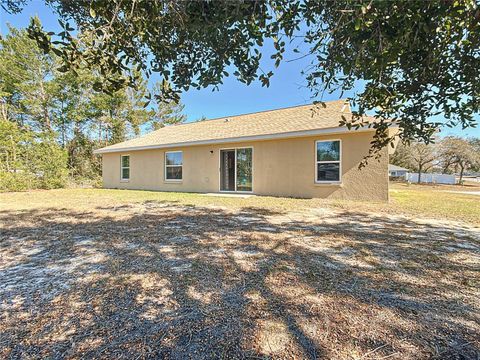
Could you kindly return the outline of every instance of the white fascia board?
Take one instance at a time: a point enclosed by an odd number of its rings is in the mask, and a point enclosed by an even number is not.
[[[135,146],[122,148],[106,149],[98,149],[94,151],[94,154],[99,154],[132,151],[169,148],[178,147],[185,147],[203,145],[220,144],[242,142],[266,140],[282,139],[300,137],[305,137],[319,135],[324,135],[374,131],[374,129],[367,126],[363,126],[356,130],[350,130],[345,127],[339,127],[289,132],[272,134],[259,135],[217,139],[194,141],[189,142],[165,144],[141,146]]]

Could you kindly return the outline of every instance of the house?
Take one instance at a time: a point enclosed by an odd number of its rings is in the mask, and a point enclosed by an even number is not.
[[[408,169],[398,166],[391,164],[388,165],[389,176],[392,177],[401,177],[405,178],[406,174],[410,171]]]
[[[365,168],[359,169],[359,164],[369,151],[373,130],[367,127],[351,131],[339,125],[339,120],[351,111],[345,100],[326,102],[326,107],[307,105],[226,117],[197,122],[168,126],[134,139],[102,148],[95,152],[103,156],[103,183],[105,188],[138,189],[189,192],[227,192],[277,196],[311,198],[337,198],[387,201],[388,197],[388,148],[383,149],[380,160],[370,160]]]

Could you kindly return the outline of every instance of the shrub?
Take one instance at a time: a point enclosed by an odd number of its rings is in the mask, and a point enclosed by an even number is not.
[[[0,190],[7,191],[18,191],[39,188],[47,189],[64,187],[66,183],[68,174],[67,167],[67,154],[55,141],[52,133],[44,133],[36,134],[28,129],[22,129],[15,123],[8,121],[0,120]]]
[[[0,171],[0,191],[24,191],[35,187],[35,183],[36,181],[35,177],[31,174],[23,172],[12,172]]]
[[[29,170],[34,173],[37,178],[37,187],[44,189],[61,188],[65,186],[67,182],[68,173],[67,166],[67,153],[56,143],[54,139],[49,136],[44,136],[38,140],[31,148],[31,163],[29,166]]]

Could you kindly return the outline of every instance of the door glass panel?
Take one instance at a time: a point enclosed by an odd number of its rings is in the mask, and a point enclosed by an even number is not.
[[[245,148],[243,149],[237,149],[237,162],[236,166],[237,170],[237,191],[252,191],[252,148]]]
[[[235,191],[235,150],[221,150],[220,155],[221,184],[220,190],[224,191]]]

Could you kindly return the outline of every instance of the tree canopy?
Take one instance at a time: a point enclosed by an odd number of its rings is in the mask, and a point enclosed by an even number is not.
[[[420,184],[422,173],[428,172],[434,168],[435,164],[439,160],[436,147],[431,144],[426,144],[422,142],[415,142],[408,145],[404,144],[399,145],[391,159],[391,162],[396,165],[402,166],[410,170],[413,170],[418,173],[418,181]]]
[[[8,34],[0,40],[0,189],[20,190],[39,187],[43,188],[60,187],[66,184],[68,174],[77,182],[97,180],[100,173],[100,160],[92,153],[96,148],[122,141],[158,124],[161,116],[164,122],[169,124],[186,120],[180,104],[153,104],[146,109],[147,80],[140,75],[135,88],[125,87],[111,93],[97,92],[93,90],[94,84],[102,77],[97,68],[82,68],[77,71],[58,72],[58,68],[61,64],[61,59],[53,52],[44,54],[35,41],[29,38],[26,30],[10,28]]]
[[[439,155],[441,160],[441,164],[443,168],[443,172],[458,172],[460,177],[460,182],[462,181],[465,170],[476,170],[480,165],[480,154],[475,147],[475,143],[479,141],[479,139],[466,140],[458,137],[448,136],[441,140],[439,144]]]
[[[371,126],[377,129],[373,148],[378,149],[392,142],[384,130],[394,120],[399,126],[399,136],[405,141],[420,140],[429,143],[439,127],[459,125],[464,128],[475,126],[480,106],[480,15],[479,0],[431,1],[331,0],[309,0],[298,2],[283,0],[253,1],[184,1],[148,0],[128,1],[44,0],[58,13],[63,30],[57,34],[45,31],[33,20],[29,29],[30,34],[46,52],[54,52],[63,60],[60,71],[77,71],[83,66],[98,67],[102,76],[95,84],[95,89],[113,92],[126,85],[135,86],[138,82],[138,70],[147,74],[158,73],[162,79],[160,95],[163,99],[177,99],[180,93],[189,89],[221,85],[224,77],[232,75],[246,84],[258,79],[267,87],[274,70],[261,67],[262,47],[267,40],[273,42],[275,50],[270,56],[274,61],[274,67],[281,63],[287,46],[308,47],[302,56],[310,56],[311,63],[304,73],[314,100],[321,100],[324,92],[352,90],[360,80],[366,85],[353,97],[354,111],[352,118],[345,119],[344,124],[354,128],[364,126],[361,116],[372,110],[379,120]],[[20,12],[25,0],[2,0],[2,6],[12,12]],[[76,39],[72,34],[79,29],[86,37]],[[444,121],[434,120],[436,115],[443,115]]]
[[[458,174],[461,182],[466,171],[477,172],[480,168],[480,138],[472,138],[466,139],[454,136],[448,136],[437,140],[437,143],[426,144],[422,142],[415,142],[408,145],[404,144],[400,144],[393,155],[390,160],[392,164],[398,165],[417,172],[420,180],[420,175],[425,172],[440,172],[444,174]]]

